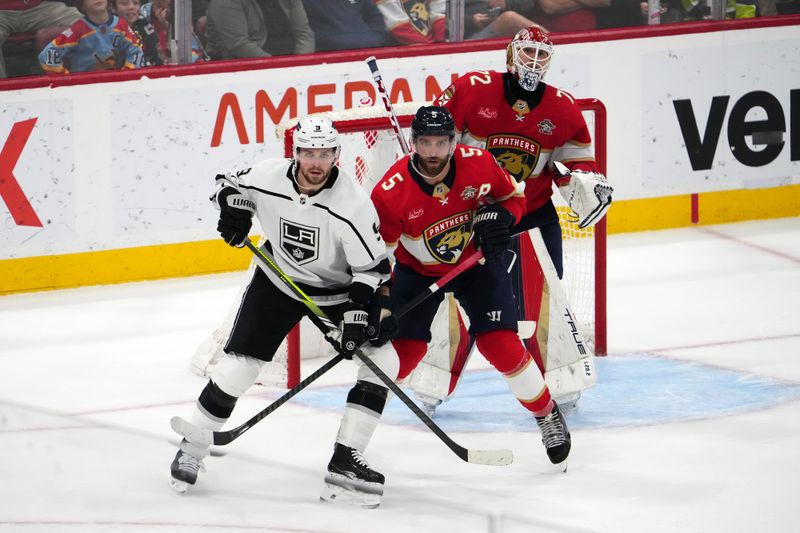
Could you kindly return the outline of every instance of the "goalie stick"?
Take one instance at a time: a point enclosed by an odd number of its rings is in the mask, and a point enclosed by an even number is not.
[[[410,154],[410,148],[405,137],[403,136],[399,121],[395,112],[389,96],[383,83],[383,79],[377,65],[377,61],[374,56],[370,56],[365,60],[371,72],[376,85],[380,94],[386,110],[390,116],[390,121],[396,135],[402,151],[404,155]]]
[[[344,358],[338,343],[330,334],[333,329],[325,323],[330,321],[326,315],[280,268],[269,255],[255,246],[248,238],[244,243],[255,256],[259,264],[275,273],[303,302],[309,310],[308,317],[323,332],[324,338],[339,352],[332,359],[277,400],[243,424],[229,431],[215,432],[195,426],[181,417],[173,417],[171,421],[172,429],[195,444],[203,446],[227,444],[239,437],[254,425],[334,366]],[[359,349],[355,349],[355,356],[364,364],[452,451],[460,458],[469,463],[500,466],[510,464],[513,460],[512,450],[470,450],[456,443],[434,422],[367,356]],[[480,251],[466,260],[475,259],[467,267],[455,269],[431,286],[426,294],[405,306],[398,315],[404,314],[448,282],[443,279],[447,277],[451,279],[475,264],[483,256]]]

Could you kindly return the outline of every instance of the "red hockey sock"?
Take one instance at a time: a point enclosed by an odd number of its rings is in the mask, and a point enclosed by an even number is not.
[[[394,339],[392,342],[393,346],[398,354],[400,363],[400,367],[398,375],[398,379],[405,379],[416,367],[425,355],[427,351],[427,342],[415,339]]]
[[[541,372],[514,332],[510,330],[499,330],[477,335],[476,344],[481,352],[497,370],[501,372],[507,381],[512,392],[522,405],[536,416],[544,416],[552,410],[553,403]]]

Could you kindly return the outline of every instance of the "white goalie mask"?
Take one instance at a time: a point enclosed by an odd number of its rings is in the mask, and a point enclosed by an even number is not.
[[[295,127],[293,135],[293,155],[296,160],[298,148],[315,149],[319,149],[328,148],[335,149],[334,164],[338,159],[341,149],[338,132],[330,119],[323,117],[316,117],[308,116],[300,119]]]
[[[528,91],[533,91],[544,77],[548,68],[554,51],[554,47],[547,34],[541,27],[532,26],[519,31],[507,46],[507,70],[517,81],[522,88]]]

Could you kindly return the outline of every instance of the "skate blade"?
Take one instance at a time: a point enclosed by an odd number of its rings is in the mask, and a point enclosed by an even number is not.
[[[180,494],[185,494],[190,486],[187,482],[179,480],[173,477],[170,477],[169,482],[170,487],[176,492]]]
[[[378,508],[381,502],[381,495],[353,490],[326,482],[324,486],[320,497],[320,501],[333,504],[341,504],[368,509],[373,509]]]
[[[568,469],[568,459],[565,459],[565,460],[559,463],[553,463],[552,466],[553,472],[562,473],[566,473]]]

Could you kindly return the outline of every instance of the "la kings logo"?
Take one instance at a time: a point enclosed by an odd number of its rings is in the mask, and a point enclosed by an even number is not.
[[[319,228],[307,226],[286,220],[281,217],[280,222],[281,233],[280,242],[281,249],[299,265],[303,265],[316,260],[319,256],[318,243],[319,245]]]

